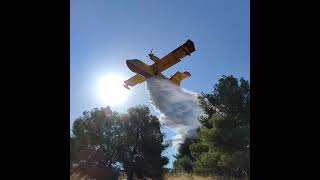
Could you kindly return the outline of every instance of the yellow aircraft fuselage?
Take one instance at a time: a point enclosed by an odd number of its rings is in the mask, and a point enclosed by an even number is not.
[[[181,80],[182,80],[191,76],[191,75],[188,71],[182,72],[184,73],[179,72],[179,71],[174,74],[170,79],[163,75],[160,70],[159,70],[161,66],[161,62],[157,62],[151,65],[148,65],[141,61],[137,59],[133,59],[131,60],[127,60],[126,63],[129,69],[134,72],[143,76],[146,78],[148,78],[153,76],[157,76],[163,78],[171,80],[174,84],[179,85],[180,85]]]
[[[190,56],[191,53],[195,51],[194,45],[192,41],[188,39],[188,41],[161,59],[156,56],[152,53],[148,54],[150,59],[155,62],[151,65],[148,65],[141,61],[137,59],[126,60],[126,63],[129,69],[137,74],[131,78],[125,81],[124,82],[124,88],[125,86],[128,90],[130,85],[132,87],[133,86],[140,83],[141,83],[145,81],[145,79],[155,76],[171,80],[176,85],[180,86],[181,81],[191,76],[191,74],[190,73],[186,71],[182,73],[178,71],[170,78],[168,78],[161,73],[173,65],[176,64],[181,61],[181,59],[187,56]]]
[[[148,65],[141,61],[137,59],[133,59],[131,60],[127,60],[126,63],[128,67],[131,71],[139,74],[145,77],[146,78],[150,78],[148,77],[154,76],[156,75],[156,71],[157,67]]]

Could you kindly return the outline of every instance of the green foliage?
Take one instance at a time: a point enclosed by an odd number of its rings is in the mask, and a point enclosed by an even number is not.
[[[173,164],[173,171],[176,173],[185,172],[189,173],[193,172],[193,161],[195,160],[191,153],[190,149],[189,148],[190,145],[195,143],[199,140],[196,138],[186,138],[182,144],[180,145],[177,153],[175,156],[176,160]]]
[[[181,157],[176,160],[173,165],[174,167],[174,172],[176,173],[185,172],[189,173],[193,172],[193,163],[190,157],[186,156],[182,156],[184,157]]]
[[[196,159],[196,162],[194,166],[195,172],[202,174],[208,174],[213,173],[217,174],[240,175],[245,171],[247,174],[250,170],[250,158],[249,154],[250,134],[250,89],[249,82],[242,79],[238,80],[232,76],[223,76],[216,85],[212,94],[203,94],[200,98],[200,103],[207,115],[207,117],[202,117],[203,128],[201,129],[199,134],[200,138],[199,142],[190,146],[191,151]]]
[[[179,147],[177,155],[175,155],[175,158],[179,159],[185,157],[185,156],[192,160],[194,160],[194,159],[191,154],[191,152],[189,148],[189,145],[193,144],[197,142],[197,138],[186,138],[184,141]]]
[[[70,168],[72,168],[72,166],[74,162],[74,161],[76,158],[76,138],[72,136],[70,138]]]
[[[164,135],[160,132],[160,124],[158,120],[155,116],[151,115],[148,107],[144,106],[137,106],[139,107],[130,108],[127,115],[123,116],[124,134],[125,137],[124,142],[121,147],[121,152],[120,161],[123,165],[124,169],[127,171],[129,176],[132,176],[132,173],[136,173],[138,177],[144,177],[142,176],[157,178],[161,177],[163,173],[163,166],[168,163],[168,158],[161,156],[162,152],[167,146],[162,144]]]
[[[110,107],[95,109],[89,112],[84,112],[82,117],[78,118],[74,123],[72,131],[74,136],[70,137],[70,164],[74,163],[78,164],[77,170],[84,173],[89,172],[88,169],[96,174],[100,171],[105,172],[108,170],[111,173],[118,169],[123,169],[127,172],[129,179],[132,179],[134,174],[141,177],[161,177],[163,173],[163,166],[168,163],[168,159],[162,156],[162,151],[168,146],[162,144],[163,140],[163,135],[160,130],[160,125],[158,119],[154,116],[150,115],[149,109],[145,106],[139,106],[129,109],[127,114],[121,114],[111,111]],[[100,179],[93,175],[88,175]],[[107,170],[102,170],[104,168]]]
[[[190,152],[192,153],[192,157],[196,158],[194,159],[199,159],[203,153],[205,153],[209,151],[209,146],[200,142],[196,143],[189,145]]]
[[[95,109],[89,112],[84,112],[82,117],[78,118],[74,123],[73,128],[73,133],[75,138],[76,148],[78,153],[77,156],[77,160],[81,162],[85,162],[86,165],[91,164],[97,164],[97,166],[102,166],[111,167],[116,162],[117,156],[118,151],[117,150],[121,143],[118,135],[121,131],[121,130],[117,122],[119,119],[119,114],[111,111],[110,106],[105,108]]]
[[[242,176],[250,173],[250,83],[242,78],[239,80],[232,76],[223,76],[214,87],[214,91],[210,94],[202,94],[199,98],[200,104],[206,115],[199,118],[202,126],[198,134],[198,140],[192,143],[185,141],[185,142],[190,151],[185,150],[178,153],[180,153],[175,164],[179,167],[182,159],[185,155],[189,156],[190,152],[193,159],[191,161],[193,172],[202,175],[221,175]]]

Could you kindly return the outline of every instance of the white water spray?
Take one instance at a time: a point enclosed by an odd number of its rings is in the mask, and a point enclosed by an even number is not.
[[[160,114],[160,122],[165,126],[173,130],[177,135],[173,138],[172,143],[176,153],[179,146],[184,140],[187,137],[191,137],[196,135],[196,129],[201,125],[198,119],[203,113],[202,109],[199,105],[197,98],[198,94],[185,90],[174,84],[170,80],[156,77],[152,77],[147,79],[146,80],[151,102],[151,103]]]

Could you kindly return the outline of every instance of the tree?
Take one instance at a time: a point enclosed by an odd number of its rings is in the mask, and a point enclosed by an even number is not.
[[[72,157],[71,155],[72,162],[77,164],[77,171],[83,174],[88,175],[97,179],[103,178],[105,177],[100,177],[103,173],[98,173],[98,169],[104,172],[111,172],[112,176],[108,175],[108,177],[117,178],[114,167],[117,161],[118,149],[121,144],[118,134],[122,131],[118,124],[120,116],[117,112],[112,112],[110,107],[105,108],[96,108],[90,112],[86,111],[83,114],[83,116],[75,120],[72,131],[74,136],[70,140],[71,145]],[[94,174],[90,174],[90,172],[95,172]]]
[[[184,172],[188,173],[192,173],[193,169],[193,162],[190,157],[186,156],[182,156],[182,157],[176,159],[173,164],[173,172],[176,173],[180,173]]]
[[[130,108],[127,115],[122,116],[122,120],[124,127],[124,136],[125,138],[121,148],[122,153],[120,157],[120,161],[128,175],[128,179],[132,180],[135,173],[139,178],[143,177],[160,178],[163,176],[164,166],[168,163],[168,159],[161,155],[163,150],[168,146],[163,144],[162,144],[164,135],[160,132],[160,125],[159,121],[155,116],[151,115],[149,110],[147,106],[137,106],[139,107]]]
[[[184,141],[184,142],[180,144],[177,154],[173,157],[177,158],[173,164],[173,172],[178,173],[185,172],[189,173],[193,172],[193,161],[195,161],[194,157],[192,155],[190,149],[189,151],[189,146],[197,142],[197,138],[191,138],[187,137]]]
[[[70,139],[70,168],[72,168],[74,161],[76,158],[76,148],[75,150],[76,146],[75,148],[76,144],[76,140],[75,137],[71,136]]]
[[[201,105],[207,116],[200,117],[200,121],[203,126],[200,131],[199,136],[199,141],[189,146],[192,155],[196,160],[193,167],[196,173],[209,175],[214,173],[216,174],[241,175],[242,173],[249,174],[250,170],[250,157],[249,155],[250,149],[250,87],[249,82],[241,78],[239,83],[238,79],[232,76],[223,76],[215,86],[212,94],[202,94],[199,99]]]
[[[74,121],[72,132],[73,135],[70,139],[70,164],[78,164],[76,170],[84,175],[98,179],[117,179],[117,171],[124,169],[127,173],[129,179],[133,179],[134,175],[141,177],[161,177],[164,171],[164,167],[168,162],[168,158],[161,156],[162,152],[168,145],[162,144],[164,135],[161,133],[159,120],[154,116],[150,115],[149,107],[143,106],[140,106],[129,109],[127,114],[122,114],[112,111],[110,107],[95,109],[89,112],[85,111],[82,116]]]

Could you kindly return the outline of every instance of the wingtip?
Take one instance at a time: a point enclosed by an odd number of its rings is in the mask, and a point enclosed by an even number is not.
[[[188,39],[186,43],[189,49],[190,53],[192,53],[196,50],[195,47],[194,42],[190,39]]]
[[[123,85],[126,89],[130,90],[129,86],[127,84],[123,84]]]

